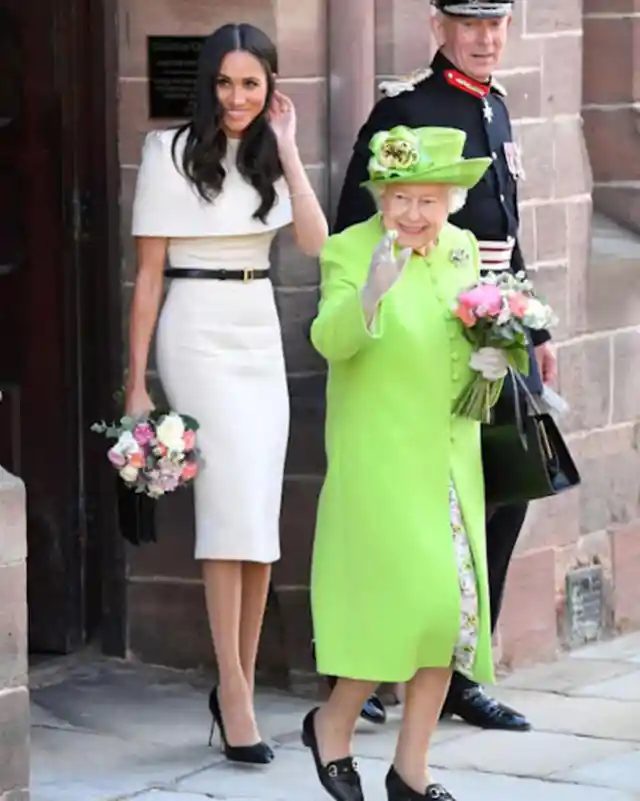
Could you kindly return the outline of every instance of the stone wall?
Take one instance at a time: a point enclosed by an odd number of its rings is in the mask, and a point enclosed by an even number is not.
[[[525,2],[522,38],[511,51],[517,59],[511,78],[516,112],[529,172],[523,195],[523,240],[538,285],[564,316],[556,336],[559,347],[559,388],[573,408],[563,425],[583,477],[583,487],[561,498],[533,504],[513,563],[499,631],[499,657],[508,666],[555,657],[559,649],[640,624],[640,607],[637,586],[640,557],[637,533],[640,510],[638,498],[640,390],[634,367],[640,355],[640,297],[637,270],[639,243],[598,216],[590,234],[590,164],[596,177],[595,202],[629,224],[618,209],[631,205],[630,184],[622,188],[616,178],[632,177],[629,160],[631,109],[612,105],[632,96],[630,21],[621,18],[633,3],[586,0],[585,37],[581,38],[580,0]],[[588,159],[580,129],[581,67],[584,71],[584,113]],[[594,100],[609,106],[594,109]]]
[[[0,467],[0,801],[29,801],[29,700],[27,668],[26,544],[26,502],[24,486],[21,481]]]
[[[640,232],[640,0],[584,0],[585,17],[584,102],[585,133],[589,147],[594,175],[594,208],[625,226]]]

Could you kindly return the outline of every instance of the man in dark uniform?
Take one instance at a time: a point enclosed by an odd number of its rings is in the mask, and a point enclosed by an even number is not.
[[[375,132],[401,125],[412,127],[437,126],[463,129],[467,135],[464,156],[468,158],[491,156],[493,164],[478,185],[469,192],[465,206],[450,219],[455,225],[472,231],[478,240],[483,269],[522,271],[525,267],[518,240],[517,184],[524,176],[519,150],[514,142],[504,89],[492,78],[506,41],[514,0],[431,0],[434,7],[432,23],[439,49],[429,68],[398,80],[386,82],[379,87],[386,96],[378,102],[359,134],[347,172],[340,199],[334,233],[363,221],[377,212],[372,196],[359,185],[366,180],[370,140]],[[487,544],[492,627],[497,623],[509,563],[527,511],[527,504],[502,507],[489,516],[487,528]],[[486,696],[482,688],[460,674],[454,673],[443,714],[459,716],[471,724],[486,728],[527,731],[531,726],[524,716]],[[544,384],[555,380],[556,360],[548,332],[531,332],[531,369],[527,380],[533,393],[541,393]],[[376,696],[372,696],[363,710],[363,717],[376,722],[384,722],[384,709]],[[508,382],[496,407],[495,416],[513,415],[514,400]]]

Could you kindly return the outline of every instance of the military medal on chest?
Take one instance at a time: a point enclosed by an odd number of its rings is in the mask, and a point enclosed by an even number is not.
[[[483,116],[487,123],[489,124],[493,121],[494,117],[494,113],[490,103],[487,95],[483,99]]]

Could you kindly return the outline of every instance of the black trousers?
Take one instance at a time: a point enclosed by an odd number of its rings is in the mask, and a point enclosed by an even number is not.
[[[519,535],[525,520],[528,504],[520,504],[500,507],[488,518],[486,534],[491,630],[493,632],[497,623],[501,608],[509,564]],[[471,680],[459,673],[454,671],[447,700],[452,701],[459,697],[464,691],[475,685]]]

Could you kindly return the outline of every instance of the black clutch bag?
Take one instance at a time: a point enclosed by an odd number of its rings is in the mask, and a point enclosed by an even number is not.
[[[486,501],[488,506],[499,506],[526,502],[559,494],[580,484],[580,475],[561,434],[551,415],[544,411],[520,375],[511,370],[510,378],[513,383],[514,407],[513,418],[482,426],[482,451]]]
[[[155,523],[156,506],[158,502],[141,493],[137,493],[130,489],[118,477],[117,482],[117,498],[119,527],[121,535],[130,543],[135,546],[139,546],[157,541]]]

